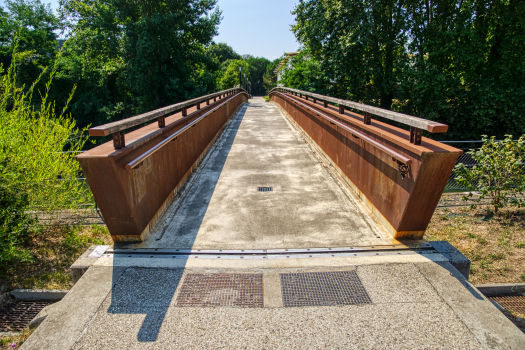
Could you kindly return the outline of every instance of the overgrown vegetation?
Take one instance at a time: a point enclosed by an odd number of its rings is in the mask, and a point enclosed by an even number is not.
[[[0,211],[0,268],[7,263],[32,261],[32,255],[24,246],[32,233],[39,230],[35,221],[28,212],[32,210],[50,210],[75,207],[78,201],[90,195],[89,190],[76,181],[80,167],[73,157],[84,145],[86,138],[75,126],[75,121],[65,113],[70,97],[61,111],[56,112],[54,102],[49,101],[49,90],[56,71],[56,66],[52,68],[43,90],[36,92],[35,87],[46,72],[45,68],[38,79],[28,88],[17,85],[17,69],[19,61],[26,55],[17,53],[15,40],[13,60],[6,73],[2,75],[4,69],[0,67],[1,84],[0,115]],[[33,103],[33,96],[39,94],[39,103]]]
[[[23,248],[32,253],[32,261],[20,261],[15,264],[4,265],[0,269],[0,287],[3,291],[21,288],[68,289],[72,287],[71,277],[69,269],[72,263],[92,244],[111,244],[111,238],[106,226],[91,225],[93,226],[51,226],[36,232],[31,232],[24,241]]]
[[[61,0],[58,15],[38,0],[6,0],[6,9],[0,11],[0,61],[6,68],[11,61],[13,33],[19,32],[20,52],[25,58],[18,60],[17,85],[30,87],[46,66],[56,66],[56,75],[49,92],[51,100],[56,101],[56,110],[62,110],[72,89],[76,86],[76,91],[69,104],[71,114],[79,127],[83,128],[89,125],[98,125],[125,118],[157,108],[239,85],[238,74],[230,75],[231,60],[238,60],[247,65],[243,71],[248,77],[254,94],[264,94],[266,88],[264,76],[271,61],[247,55],[241,56],[225,43],[216,43],[212,41],[222,17],[215,0],[204,0],[131,2],[120,0]],[[65,40],[57,40],[60,33],[66,36]],[[95,142],[104,142],[108,139],[100,138]],[[57,54],[61,46],[62,54]]]
[[[444,134],[436,134],[432,137],[455,140],[476,139],[489,130],[500,140],[507,134],[520,135],[525,133],[525,55],[515,54],[525,51],[525,2],[501,0],[409,0],[401,1],[379,0],[306,0],[298,2],[294,11],[296,22],[293,29],[297,39],[309,52],[312,68],[319,64],[320,70],[298,86],[333,96],[375,105],[448,124],[450,130]],[[323,86],[315,86],[312,79],[323,81]]]
[[[495,137],[488,138],[485,134],[483,138],[484,143],[480,149],[475,150],[471,150],[467,153],[477,162],[471,169],[463,164],[458,164],[455,168],[457,175],[456,180],[459,185],[463,186],[472,191],[479,191],[478,202],[486,197],[490,198],[495,214],[499,209],[509,205],[520,207],[524,206],[523,192],[525,191],[525,135],[522,135],[519,140],[513,141],[512,135],[507,135],[504,141],[495,141]],[[474,195],[470,192],[469,196],[463,198],[467,200]]]
[[[425,240],[447,240],[471,260],[470,281],[475,284],[492,283],[512,283],[525,282],[525,210],[512,207],[504,207],[497,215],[485,208],[454,207],[450,208],[437,209],[426,232]]]

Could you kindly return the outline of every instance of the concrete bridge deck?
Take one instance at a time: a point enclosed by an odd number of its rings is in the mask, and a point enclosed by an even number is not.
[[[182,194],[170,207],[144,243],[128,247],[141,248],[213,249],[261,249],[284,248],[339,247],[361,245],[399,244],[370,215],[367,210],[353,194],[341,185],[341,180],[322,163],[314,151],[290,121],[272,103],[267,103],[261,98],[253,98],[239,110],[219,139],[193,175]],[[259,192],[257,187],[273,187],[270,192]]]
[[[98,258],[87,258],[91,267],[23,345],[22,349],[315,349],[323,348],[374,349],[525,349],[525,336],[454,268],[444,255],[393,251],[380,254],[310,257],[285,256],[269,259],[236,259],[220,256],[105,254]],[[117,244],[115,248],[143,248],[153,253],[155,249],[265,249],[376,246],[400,243],[388,235],[353,195],[316,155],[292,124],[271,104],[253,98],[239,110],[202,163],[145,241],[139,244]],[[274,187],[272,192],[258,192],[256,187]]]

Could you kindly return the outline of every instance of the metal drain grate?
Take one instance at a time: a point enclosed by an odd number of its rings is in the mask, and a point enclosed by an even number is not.
[[[0,332],[15,332],[24,330],[32,319],[46,306],[52,304],[52,302],[42,301],[15,301],[4,305],[0,310]]]
[[[512,295],[505,295],[491,296],[487,296],[487,298],[497,303],[507,310],[523,314],[525,314],[525,294],[516,294]]]
[[[177,298],[177,306],[220,306],[243,307],[263,307],[263,281],[262,274],[187,274],[185,278],[179,294]]]
[[[273,188],[271,187],[258,187],[258,192],[269,192],[273,191]]]
[[[281,285],[283,304],[286,307],[313,306],[343,305],[360,304],[370,304],[371,300],[355,271],[337,271],[333,272],[318,272],[281,274]]]

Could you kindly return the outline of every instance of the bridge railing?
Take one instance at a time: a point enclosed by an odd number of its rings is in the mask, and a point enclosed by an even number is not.
[[[165,210],[219,133],[238,108],[249,98],[247,92],[239,88],[234,88],[175,104],[119,121],[92,128],[88,131],[93,136],[113,135],[113,140],[100,145],[77,156],[100,211],[115,242],[141,242]],[[158,123],[149,124],[128,132],[124,135],[125,130],[142,125],[156,118]]]
[[[315,147],[335,169],[394,238],[422,238],[457,159],[462,154],[461,150],[421,136],[423,129],[432,132],[447,132],[448,126],[443,124],[350,101],[284,87],[279,87],[272,90],[269,95],[271,101],[277,103],[281,108],[304,132],[314,143]],[[371,118],[372,114],[411,126],[409,131]],[[365,112],[360,114],[351,110]]]
[[[432,133],[445,133],[448,129],[448,125],[429,120],[392,111],[351,101],[322,95],[305,91],[284,87],[276,87],[270,91],[270,94],[275,91],[282,91],[291,93],[296,96],[307,98],[311,96],[314,102],[318,100],[323,102],[325,108],[330,103],[338,105],[340,114],[344,114],[344,107],[364,112],[363,120],[364,124],[371,124],[371,115],[376,115],[390,120],[410,126],[410,130],[409,139],[411,143],[417,144],[421,144],[422,129]]]
[[[200,109],[200,104],[204,102],[209,105],[211,99],[215,101],[224,97],[226,97],[245,90],[240,88],[233,88],[175,104],[161,108],[122,120],[105,124],[100,126],[94,127],[89,129],[90,136],[106,136],[112,133],[114,148],[119,149],[125,146],[125,141],[124,130],[125,130],[152,120],[157,119],[159,128],[165,127],[165,118],[167,114],[182,111],[182,116],[187,116],[187,109],[193,106],[197,106],[197,109]]]

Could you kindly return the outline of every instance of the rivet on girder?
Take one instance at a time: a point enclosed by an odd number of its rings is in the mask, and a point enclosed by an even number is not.
[[[112,134],[113,138],[113,144],[115,149],[120,149],[125,147],[125,136],[124,131],[119,131],[117,132]]]
[[[410,129],[410,138],[409,136],[410,143],[412,143],[416,145],[420,145],[422,140],[422,130],[418,128],[411,126]]]

